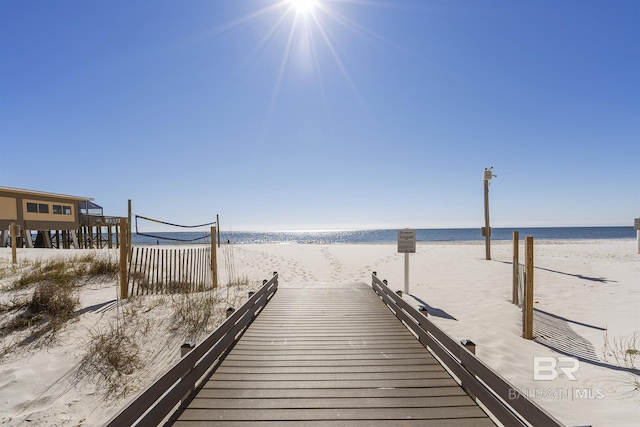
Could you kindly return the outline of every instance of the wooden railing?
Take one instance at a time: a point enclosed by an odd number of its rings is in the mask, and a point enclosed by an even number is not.
[[[235,311],[232,315],[201,343],[184,356],[178,363],[143,392],[118,414],[105,425],[111,427],[133,426],[146,427],[157,426],[173,411],[183,398],[192,392],[208,375],[220,363],[222,358],[232,347],[252,321],[268,302],[277,290],[278,284],[278,274],[274,273],[273,277],[241,307]]]
[[[449,369],[468,393],[473,396],[499,421],[506,426],[525,426],[529,425],[550,427],[563,426],[560,422],[522,394],[512,385],[482,362],[466,348],[428,320],[426,316],[421,313],[388,288],[374,273],[372,277],[372,288],[395,314],[418,338],[425,347],[441,360],[444,365]]]
[[[102,226],[111,225],[117,226],[119,223],[120,217],[106,216],[102,215],[98,215],[82,214],[82,212],[79,216],[79,220],[81,225],[91,225],[95,226],[102,225]]]

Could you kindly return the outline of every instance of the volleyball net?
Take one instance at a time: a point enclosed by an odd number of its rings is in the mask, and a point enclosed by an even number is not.
[[[190,243],[188,242],[206,241],[210,241],[211,237],[210,230],[195,230],[216,225],[216,221],[208,223],[193,225],[178,224],[160,220],[140,215],[135,215],[135,233],[140,236],[143,236],[160,240]],[[156,232],[140,231],[141,226],[147,228],[145,224],[149,222],[162,225],[169,230],[165,232]],[[172,226],[176,230],[170,230]]]

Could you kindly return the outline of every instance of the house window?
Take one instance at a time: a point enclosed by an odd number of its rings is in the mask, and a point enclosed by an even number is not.
[[[26,203],[27,211],[28,212],[32,213],[36,213],[38,212],[37,205],[36,203],[28,202]]]
[[[50,205],[41,203],[39,204],[38,205],[38,211],[39,213],[48,214],[49,212],[49,206]]]
[[[62,213],[62,206],[60,205],[53,205],[53,211],[52,209],[53,214],[61,215]]]
[[[66,215],[70,215],[72,214],[71,207],[72,206],[63,206],[63,214]]]

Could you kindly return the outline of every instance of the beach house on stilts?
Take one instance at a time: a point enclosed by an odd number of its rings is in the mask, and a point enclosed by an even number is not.
[[[94,203],[92,198],[5,187],[0,187],[0,247],[6,247],[10,242],[18,247],[67,248],[98,248],[118,246],[119,217],[104,217],[103,208]],[[13,224],[15,236],[11,232]]]

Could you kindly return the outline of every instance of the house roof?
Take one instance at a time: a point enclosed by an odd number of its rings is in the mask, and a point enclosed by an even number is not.
[[[32,190],[7,187],[0,186],[0,192],[8,193],[12,193],[33,196],[42,196],[52,198],[57,198],[70,200],[87,201],[93,201],[94,198],[61,194],[45,192]]]

